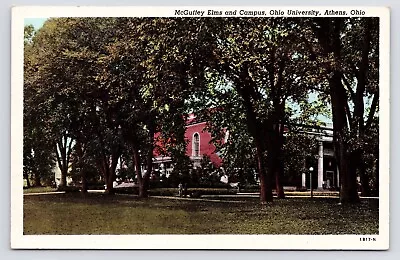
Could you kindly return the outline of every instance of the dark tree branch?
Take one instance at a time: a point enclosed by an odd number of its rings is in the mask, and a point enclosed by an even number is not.
[[[72,149],[71,149],[72,147],[73,139],[71,138],[69,143],[68,146],[67,154],[66,159],[67,164],[69,163],[71,154],[72,153]]]
[[[370,109],[367,121],[365,125],[365,129],[367,129],[371,127],[374,116],[378,106],[379,98],[379,93],[375,93],[374,96]]]
[[[60,169],[61,171],[63,167],[62,164],[58,149],[58,143],[55,143],[55,151],[58,164],[58,165]]]
[[[351,127],[352,118],[351,113],[348,102],[345,102],[345,107],[347,119],[349,128]]]
[[[268,67],[268,69],[270,85],[272,96],[275,96],[275,61],[275,47],[272,47],[271,54],[271,61]]]
[[[283,78],[283,74],[285,67],[285,61],[283,60],[282,59],[279,63],[278,77],[276,86],[277,92],[276,94],[278,98],[282,96],[282,90]]]
[[[347,89],[350,93],[351,99],[352,97],[353,102],[355,102],[356,98],[356,97],[355,93],[351,87],[351,85],[348,81],[345,75],[343,73],[342,75],[342,79],[345,84],[345,85]]]

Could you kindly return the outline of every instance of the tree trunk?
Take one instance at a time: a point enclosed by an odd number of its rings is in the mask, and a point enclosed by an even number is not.
[[[276,170],[275,171],[275,176],[276,188],[277,198],[284,199],[285,197],[285,195],[282,181],[282,177],[284,172],[284,168],[283,163],[281,159],[278,159],[278,166]]]
[[[349,203],[357,203],[360,201],[358,196],[357,185],[356,170],[357,168],[355,163],[351,163],[358,159],[354,155],[345,151],[348,149],[343,141],[339,135],[338,140],[334,143],[335,147],[335,156],[338,163],[340,178],[341,185],[340,190],[340,202],[344,204]]]
[[[79,174],[81,177],[81,181],[82,185],[81,190],[82,193],[86,193],[87,191],[87,185],[86,172],[83,161],[83,154],[82,145],[80,141],[80,137],[79,139],[77,139],[75,147],[78,158],[78,164]]]
[[[361,47],[362,53],[361,58],[361,62],[358,68],[358,73],[356,73],[357,81],[357,86],[355,95],[354,106],[354,113],[352,123],[352,130],[359,133],[359,140],[363,140],[365,136],[365,131],[368,124],[364,126],[364,114],[365,110],[364,101],[364,95],[366,88],[368,84],[369,60],[369,55],[371,47],[372,31],[372,19],[365,19],[365,30],[363,40]],[[369,178],[366,173],[365,164],[362,157],[363,152],[360,148],[357,152],[358,157],[357,164],[359,170],[361,183],[362,193],[361,191],[362,196],[370,196]],[[370,112],[375,111],[377,103],[373,102],[372,103]],[[373,118],[374,113],[371,113],[368,117],[367,122]],[[374,98],[378,96],[374,96]]]
[[[114,195],[113,182],[111,171],[108,163],[110,163],[104,159],[101,162],[101,167],[103,174],[106,187],[105,193],[110,195]]]
[[[335,71],[329,81],[329,86],[332,105],[333,127],[335,155],[339,168],[341,182],[340,197],[341,203],[355,203],[359,202],[359,198],[357,190],[356,163],[357,158],[354,158],[354,153],[352,154],[348,153],[349,148],[345,140],[345,139],[348,134],[347,118],[346,109],[347,99],[345,91],[341,81],[341,76],[340,72]]]
[[[86,171],[83,171],[82,175],[81,176],[82,187],[81,192],[86,193],[88,189],[88,185],[86,177]]]
[[[341,203],[345,204],[352,203],[359,203],[360,201],[358,194],[358,188],[356,174],[356,167],[348,161],[344,160],[345,161],[340,164],[340,172],[343,172],[341,179],[342,179],[342,184],[340,192],[340,199]],[[350,158],[354,157],[350,155]],[[351,163],[351,158],[350,161]]]
[[[277,124],[274,132],[276,136],[271,138],[274,143],[271,148],[272,151],[269,153],[274,155],[273,162],[274,167],[272,173],[274,173],[275,177],[275,184],[277,196],[277,198],[281,198],[281,199],[285,198],[285,195],[282,180],[284,173],[284,163],[282,155],[283,153],[282,149],[283,151],[284,135],[283,137],[284,131],[284,124]]]
[[[65,166],[61,172],[61,179],[60,186],[67,186],[67,176],[68,168],[66,167]]]
[[[272,138],[271,136],[272,141],[271,139],[272,144],[270,147],[267,158],[268,166],[268,171],[271,175],[271,179],[275,177],[275,186],[278,199],[279,198],[283,198],[285,197],[281,180],[280,171],[281,166],[281,162],[279,158],[279,149],[278,144],[273,136]],[[272,184],[272,179],[271,182]]]
[[[340,174],[341,189],[340,192],[340,201],[343,203],[357,203],[359,200],[357,189],[356,168],[351,160],[351,156],[348,151],[348,144],[347,142],[349,133],[348,121],[351,122],[350,111],[348,111],[347,94],[342,83],[342,75],[338,65],[342,63],[341,52],[342,48],[341,35],[341,30],[343,26],[343,19],[337,19],[333,20],[326,18],[317,21],[319,26],[313,27],[315,33],[321,46],[324,50],[327,59],[333,54],[335,63],[331,65],[328,72],[329,78],[329,87],[332,109],[333,128],[335,155]]]
[[[139,192],[138,196],[142,198],[147,196],[147,187],[145,187],[144,179],[143,181],[144,176],[142,176],[141,167],[141,161],[139,152],[134,143],[132,148],[133,154],[133,160],[135,168],[135,171],[139,188]]]
[[[108,194],[110,193],[109,176],[109,171],[103,164],[102,168],[104,179],[105,187],[106,185],[105,193]]]
[[[335,151],[336,159],[338,163],[341,183],[340,194],[340,199],[341,203],[358,203],[359,201],[356,172],[356,164],[352,163],[357,159],[353,155],[346,152],[345,151],[347,147],[342,140],[338,140],[338,144],[335,145]]]
[[[148,196],[148,191],[149,187],[148,182],[148,178],[142,178],[142,180],[140,184],[139,185],[139,198],[147,198]]]
[[[369,178],[366,173],[365,164],[361,159],[359,162],[359,170],[361,185],[361,196],[367,197],[371,196],[371,190],[369,184]]]
[[[67,183],[66,178],[68,170],[68,166],[66,164],[66,153],[62,152],[64,151],[62,144],[62,140],[61,142],[57,142],[55,145],[55,149],[57,161],[60,171],[61,175],[59,187],[65,187]],[[60,150],[60,154],[59,152]]]
[[[257,145],[257,162],[258,170],[260,181],[260,199],[261,203],[270,202],[274,201],[273,200],[272,185],[271,186],[270,174],[267,173],[266,168],[264,163],[263,152],[263,151],[259,145]]]
[[[97,159],[96,161],[96,165],[98,170],[101,174],[103,178],[104,183],[106,186],[107,182],[108,176],[106,172],[105,167],[104,167],[101,159]]]
[[[107,186],[106,193],[109,195],[113,195],[115,194],[115,190],[113,186],[114,180],[113,176],[115,176],[115,174],[112,174],[110,171],[109,176],[107,180]]]
[[[64,136],[64,145],[61,139],[61,142],[60,149],[62,165],[61,176],[61,181],[60,186],[67,186],[67,182],[68,166],[69,162],[67,154],[68,154],[67,147],[67,138],[68,137]]]
[[[107,185],[107,191],[106,189],[107,194],[112,195],[116,194],[115,193],[114,184],[115,179],[116,181],[116,168],[118,163],[119,155],[120,157],[119,149],[118,147],[114,147],[113,150],[111,157],[111,165],[110,167],[107,163],[108,174]]]
[[[153,160],[154,138],[154,130],[155,126],[153,120],[153,118],[150,118],[147,123],[148,130],[149,130],[147,138],[148,150],[147,148],[146,163],[147,169],[145,174],[140,178],[138,178],[139,183],[139,197],[142,198],[148,197],[149,181],[150,175],[152,174],[153,164]]]
[[[39,172],[35,172],[34,177],[34,187],[41,187],[41,180]]]
[[[29,178],[29,175],[28,174],[24,174],[24,177],[26,180],[28,190],[31,186]]]
[[[237,84],[237,89],[239,93],[243,99],[246,115],[246,121],[249,132],[254,139],[256,147],[257,165],[260,182],[260,197],[261,203],[269,202],[273,202],[272,185],[272,174],[274,173],[267,170],[265,164],[264,152],[267,150],[266,147],[270,147],[266,141],[266,138],[269,138],[268,134],[270,134],[266,131],[266,126],[258,120],[251,101],[251,93],[253,87],[251,83],[246,87],[246,83],[242,87],[240,81]],[[248,73],[247,69],[244,69],[244,76],[242,76],[245,82],[248,77]]]

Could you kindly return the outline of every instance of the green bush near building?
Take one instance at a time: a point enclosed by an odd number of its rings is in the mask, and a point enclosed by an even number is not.
[[[188,188],[187,190],[187,194],[185,194],[189,197],[200,197],[203,195],[232,195],[237,193],[237,189],[217,188]],[[148,191],[150,197],[151,196],[178,196],[178,188],[153,188]],[[138,192],[138,187],[129,187],[127,188],[116,188],[116,193],[125,194],[133,194],[137,195],[139,191]]]

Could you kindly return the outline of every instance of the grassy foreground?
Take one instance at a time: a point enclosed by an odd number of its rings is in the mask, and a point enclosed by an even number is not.
[[[277,200],[271,205],[261,206],[257,198],[237,198],[233,200],[196,200],[157,198],[139,199],[130,195],[121,195],[109,196],[102,194],[95,194],[65,193],[67,194],[36,195],[24,196],[24,235],[37,234],[378,234],[378,225],[379,221],[377,200],[363,200],[362,204],[357,206],[348,206],[338,205],[338,199],[318,198],[291,198],[283,200]]]

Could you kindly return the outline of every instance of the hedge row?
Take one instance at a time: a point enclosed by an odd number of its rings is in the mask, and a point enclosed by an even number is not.
[[[229,195],[236,194],[237,190],[235,189],[217,188],[188,188],[186,194],[187,196],[192,197],[199,197],[203,195]],[[177,196],[179,192],[177,188],[157,188],[155,189],[150,189],[148,192],[150,196]],[[138,188],[136,187],[131,187],[127,188],[117,188],[115,189],[116,193],[129,194],[138,194]]]

